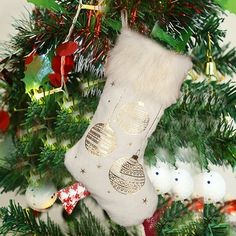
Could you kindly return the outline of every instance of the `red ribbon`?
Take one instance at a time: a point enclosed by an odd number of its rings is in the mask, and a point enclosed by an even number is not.
[[[90,191],[89,193],[86,188],[80,183],[76,183],[71,186],[65,188],[59,191],[58,191],[57,195],[63,204],[63,206],[67,213],[70,214],[72,213],[75,207],[79,201],[86,197],[90,195]]]
[[[231,201],[227,201],[223,204],[225,205],[221,208],[221,212],[225,214],[232,215],[236,215],[236,200],[229,200]]]

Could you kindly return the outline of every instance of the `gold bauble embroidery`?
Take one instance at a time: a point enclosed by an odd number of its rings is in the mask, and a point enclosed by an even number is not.
[[[103,157],[108,155],[112,152],[113,152],[117,145],[116,138],[115,134],[111,127],[107,124],[102,123],[98,123],[92,127],[88,133],[85,139],[85,146],[88,151],[93,155],[97,156],[98,157]]]
[[[118,124],[125,132],[129,134],[136,135],[141,133],[147,128],[149,121],[149,117],[148,113],[145,108],[143,103],[141,102],[137,102],[135,103],[131,103],[123,105],[118,112],[116,118],[116,120]]]
[[[111,183],[111,184],[115,190],[123,194],[130,194],[134,193],[138,191],[142,188],[145,183],[145,176],[144,172],[143,167],[137,160],[138,156],[135,155],[130,158],[125,157],[121,158],[114,162],[109,172],[109,179]]]

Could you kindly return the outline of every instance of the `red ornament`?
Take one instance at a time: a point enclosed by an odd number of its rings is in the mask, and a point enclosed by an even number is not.
[[[78,45],[77,43],[72,41],[67,41],[69,42],[66,42],[60,45],[56,48],[56,53],[57,55],[62,57],[63,56],[69,56],[75,53],[78,49]]]
[[[31,62],[32,62],[35,55],[37,54],[35,50],[33,51],[25,57],[25,65],[31,64]]]
[[[188,205],[188,209],[191,211],[196,212],[203,212],[204,206],[204,199],[202,198],[195,198],[197,199],[193,199],[191,203]]]
[[[9,126],[10,122],[10,117],[8,112],[4,111],[0,111],[0,132],[6,132]]]
[[[54,72],[63,75],[67,75],[73,69],[74,65],[74,57],[72,56],[66,56],[61,57],[59,56],[55,56],[52,61],[52,68]]]
[[[231,215],[235,215],[236,213],[236,200],[233,200],[225,202],[224,206],[221,208],[221,212],[227,214]]]
[[[55,87],[61,87],[63,85],[62,82],[62,76],[60,74],[54,73],[55,74],[50,74],[48,75],[51,85]],[[64,82],[65,84],[68,80],[67,76],[64,76]]]
[[[160,220],[162,213],[162,209],[157,209],[152,217],[145,220],[143,223],[145,234],[147,236],[157,236],[156,229],[156,225],[159,220]]]
[[[73,70],[74,66],[74,58],[73,54],[78,50],[78,42],[69,41],[61,44],[56,48],[56,55],[52,60],[52,68],[55,73],[49,75],[49,79],[52,86],[56,87],[60,87],[64,84],[62,82],[66,83],[68,81],[67,74]],[[62,81],[62,78],[64,78],[64,81]]]
[[[158,236],[156,230],[156,226],[158,221],[160,220],[166,209],[167,208],[172,204],[173,201],[170,197],[167,202],[163,207],[156,210],[153,216],[145,220],[144,219],[143,225],[145,233],[146,236]]]

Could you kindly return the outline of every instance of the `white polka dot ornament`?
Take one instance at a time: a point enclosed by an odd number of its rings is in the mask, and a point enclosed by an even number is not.
[[[195,186],[196,189],[203,198],[204,196],[204,201],[206,202],[210,202],[215,203],[223,200],[224,197],[226,193],[226,186],[224,178],[218,173],[213,171],[209,171],[211,172],[206,172],[202,173],[196,177]]]
[[[47,182],[49,183],[42,183],[37,186],[29,185],[26,190],[26,192],[25,194],[27,203],[31,209],[38,211],[43,211],[53,205],[57,198],[57,190],[55,186],[52,182]]]
[[[191,196],[193,192],[194,186],[194,182],[192,177],[188,171],[184,169],[177,169],[172,171],[172,192],[176,199],[183,200],[191,198]]]
[[[155,166],[147,167],[147,172],[150,179],[154,187],[157,192],[157,194],[164,194],[170,192],[171,188],[172,188],[172,184],[171,171],[168,165],[164,163],[158,162]]]

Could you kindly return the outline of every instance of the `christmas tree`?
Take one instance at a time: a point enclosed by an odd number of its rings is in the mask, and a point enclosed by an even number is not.
[[[231,80],[225,79],[236,73],[236,50],[228,44],[221,46],[226,34],[219,26],[224,21],[225,9],[235,12],[234,1],[206,0],[148,0],[85,1],[75,0],[27,0],[36,5],[28,20],[18,20],[15,25],[18,32],[1,50],[5,57],[0,63],[0,104],[0,131],[3,139],[10,133],[14,146],[9,154],[0,163],[0,185],[2,193],[17,190],[18,194],[25,194],[29,208],[24,208],[12,201],[0,210],[0,235],[7,235],[80,235],[141,235],[141,230],[146,236],[165,235],[233,235],[234,227],[228,220],[229,215],[236,212],[236,200],[224,202],[225,184],[218,172],[210,171],[210,164],[236,168],[236,141],[234,124],[236,117],[236,86]],[[48,210],[54,203],[66,209],[63,213],[68,228],[62,228],[50,219],[45,222],[37,215]],[[180,168],[176,162],[190,163],[198,169],[199,173],[194,180],[187,170]],[[99,218],[91,205],[101,206],[103,210]]]

